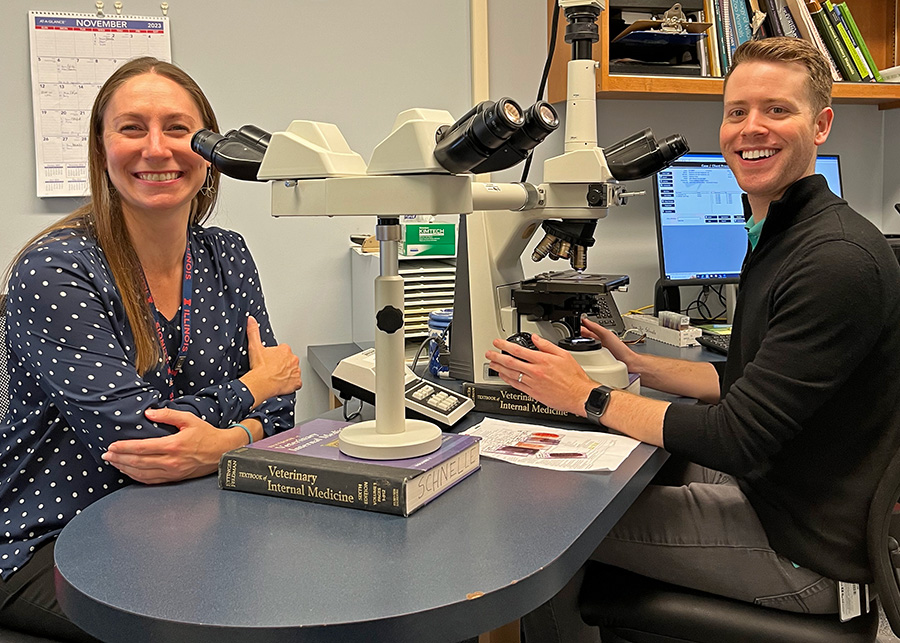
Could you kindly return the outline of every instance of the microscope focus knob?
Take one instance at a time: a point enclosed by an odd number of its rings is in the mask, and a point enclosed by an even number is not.
[[[376,315],[376,325],[378,329],[391,335],[403,327],[403,312],[395,307],[388,305],[381,309]]]

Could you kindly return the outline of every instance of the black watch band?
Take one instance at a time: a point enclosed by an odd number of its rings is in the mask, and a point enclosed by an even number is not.
[[[611,392],[616,389],[607,386],[601,385],[592,390],[584,406],[587,418],[597,425],[601,424],[601,419],[609,404]]]

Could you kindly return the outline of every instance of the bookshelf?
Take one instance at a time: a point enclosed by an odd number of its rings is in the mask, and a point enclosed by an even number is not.
[[[703,100],[721,100],[723,82],[721,78],[610,74],[609,66],[609,11],[603,11],[598,22],[601,40],[593,46],[593,59],[600,61],[597,77],[597,98],[604,99]],[[897,0],[847,0],[858,26],[879,69],[898,65],[898,37],[900,33],[900,14]],[[900,108],[900,83],[863,83],[841,82],[834,84],[833,99],[835,103],[875,104],[881,109]],[[566,19],[561,11],[554,57],[548,81],[548,97],[551,102],[566,101],[566,63],[571,59],[571,46],[564,41]],[[547,0],[549,25],[556,0]],[[618,6],[617,0],[609,0],[609,4]]]

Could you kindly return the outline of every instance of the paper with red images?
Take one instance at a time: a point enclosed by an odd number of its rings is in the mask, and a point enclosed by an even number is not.
[[[481,455],[516,464],[549,469],[573,471],[614,471],[641,442],[625,436],[591,431],[564,430],[532,424],[516,423],[489,418],[462,433],[481,437]]]

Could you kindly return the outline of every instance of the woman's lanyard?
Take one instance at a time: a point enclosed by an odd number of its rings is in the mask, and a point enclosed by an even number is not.
[[[192,256],[189,241],[186,247],[184,259],[182,294],[182,341],[173,367],[165,344],[163,330],[156,315],[154,315],[155,328],[158,340],[168,372],[169,400],[174,399],[174,378],[176,374],[181,372],[187,354],[190,338],[190,313],[192,293]],[[155,310],[155,304],[145,276],[145,293],[149,304]]]

